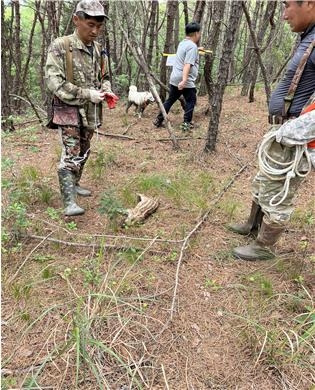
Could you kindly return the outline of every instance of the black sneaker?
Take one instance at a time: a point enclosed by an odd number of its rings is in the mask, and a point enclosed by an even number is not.
[[[158,118],[157,118],[153,121],[153,125],[158,128],[163,127],[163,120],[161,120]]]

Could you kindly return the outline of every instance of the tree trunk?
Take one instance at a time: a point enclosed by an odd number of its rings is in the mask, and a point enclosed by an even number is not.
[[[149,32],[149,44],[147,57],[147,61],[149,68],[151,68],[153,55],[154,43],[156,27],[156,21],[158,6],[158,1],[156,0],[152,0],[151,9],[150,25]]]
[[[32,56],[33,40],[34,33],[37,21],[37,14],[35,11],[34,16],[34,18],[33,23],[31,29],[29,40],[27,57],[25,65],[22,79],[22,82],[25,86],[26,81],[26,77],[29,71],[29,66],[30,60]]]
[[[259,64],[263,77],[265,86],[265,90],[267,99],[267,103],[268,105],[270,94],[270,90],[269,81],[266,72],[266,70],[261,57],[261,53],[258,40],[252,26],[250,16],[246,6],[246,2],[242,1],[242,5],[248,25],[252,39],[255,51],[257,56],[257,60]],[[267,8],[268,10],[270,3],[273,8],[275,3],[272,2],[268,3]],[[264,31],[265,33],[265,28],[264,28],[259,38],[263,37]],[[261,26],[266,27],[263,22]],[[258,68],[256,66],[256,72],[258,72]],[[256,76],[257,78],[257,73]]]
[[[248,41],[244,57],[243,56],[242,70],[243,68],[242,83],[241,96],[247,96],[249,90],[251,74],[252,69],[251,68],[251,64],[253,56],[253,47],[252,38],[251,34],[248,34]],[[256,27],[258,19],[259,19],[259,15],[262,11],[264,5],[264,1],[257,1],[255,7],[253,14],[253,28],[256,32]],[[245,24],[246,28],[247,24]]]
[[[260,24],[257,36],[257,46],[259,49],[259,54],[256,49],[256,56],[252,63],[252,72],[250,81],[249,98],[249,103],[254,102],[254,94],[256,82],[258,76],[259,70],[259,64],[262,63],[261,54],[265,51],[272,40],[273,35],[275,30],[275,26],[273,22],[273,18],[277,5],[277,1],[268,1],[265,12],[264,16]],[[269,88],[270,81],[267,76],[267,72],[264,66],[261,70],[266,85],[267,101],[269,101],[270,93],[270,86]],[[266,40],[267,43],[264,48],[261,48],[269,23],[270,23],[271,27],[270,32]]]
[[[209,102],[209,106],[208,113],[210,113],[212,99],[213,95],[214,85],[214,81],[212,75],[213,66],[219,41],[221,29],[221,25],[223,22],[223,18],[225,10],[226,5],[226,1],[218,1],[214,2],[209,2],[209,7],[212,7],[212,20],[211,27],[206,43],[206,47],[210,49],[213,52],[205,57],[204,74],[205,82],[207,90]]]
[[[173,46],[174,46],[173,37],[174,22],[176,15],[178,4],[178,2],[173,0],[168,0],[167,5],[167,20],[166,35],[164,47],[164,52],[168,54]],[[167,71],[166,63],[167,57],[163,56],[161,61],[160,68],[160,79],[162,83],[167,84]],[[160,88],[160,96],[163,102],[165,101],[166,95],[164,88]]]
[[[200,1],[196,1],[196,4],[193,17],[193,21],[200,23],[202,22],[202,20],[205,8],[206,2],[205,0],[198,0]]]
[[[10,89],[9,87],[11,78],[11,70],[9,66],[9,62],[7,46],[7,39],[9,35],[8,24],[5,20],[4,16],[6,8],[3,0],[1,0],[1,43],[2,47],[1,54],[1,78],[2,82],[1,95],[1,123],[3,130],[8,131],[13,131],[14,129],[13,122],[10,117],[11,115],[11,109],[9,93]]]
[[[211,116],[209,122],[206,144],[205,145],[205,152],[211,152],[215,150],[217,138],[219,122],[222,106],[223,96],[228,79],[229,66],[233,53],[234,42],[236,41],[239,28],[242,11],[242,4],[236,0],[232,0],[228,26],[225,33],[223,49],[222,55],[220,59],[218,73],[218,78],[212,98],[211,111]]]
[[[189,16],[188,9],[187,0],[183,0],[182,3],[183,1],[184,15],[185,20],[185,24],[186,26],[189,22]]]
[[[18,75],[21,75],[22,62],[21,45],[21,38],[20,34],[21,30],[21,25],[20,4],[19,0],[13,0],[12,5],[14,9],[15,16],[14,39],[14,52],[15,60],[14,58],[15,68],[15,73],[13,89],[17,95],[20,95],[20,88]],[[14,108],[18,113],[21,108],[21,100],[14,100]]]

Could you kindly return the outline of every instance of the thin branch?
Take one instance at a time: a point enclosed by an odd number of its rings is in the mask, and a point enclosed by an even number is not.
[[[122,245],[119,246],[110,244],[99,244],[95,243],[93,244],[78,242],[74,242],[66,241],[54,238],[49,238],[41,236],[35,235],[29,234],[31,235],[24,235],[25,239],[26,238],[41,240],[48,241],[64,245],[71,246],[79,247],[94,248],[101,248],[120,251],[125,251],[130,249],[130,247]],[[151,253],[158,254],[163,254],[166,252],[162,251],[152,250],[150,248],[149,252]],[[143,248],[134,247],[132,248],[138,251],[142,251],[145,249]]]
[[[116,138],[128,140],[135,140],[135,138],[125,135],[121,134],[105,133],[101,132],[97,130],[96,129],[95,133],[103,136],[114,138]]]
[[[199,221],[190,232],[189,232],[185,238],[180,251],[180,255],[177,264],[175,279],[175,284],[174,289],[173,298],[170,311],[170,320],[174,319],[173,318],[175,307],[177,293],[179,281],[179,274],[183,258],[186,250],[188,246],[188,243],[190,239],[194,234],[201,226],[205,222],[212,211],[214,206],[220,201],[222,197],[225,193],[232,185],[235,181],[249,165],[249,163],[247,163],[240,168],[240,169],[227,184],[216,197],[213,201],[211,207],[204,213],[202,217]]]

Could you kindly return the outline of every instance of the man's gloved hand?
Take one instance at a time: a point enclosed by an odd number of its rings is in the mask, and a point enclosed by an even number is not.
[[[105,93],[97,90],[92,90],[92,89],[88,92],[90,92],[90,98],[91,102],[97,104],[104,100],[105,98]]]
[[[119,99],[114,93],[110,92],[105,92],[105,97],[108,107],[111,109],[115,108],[116,104]]]

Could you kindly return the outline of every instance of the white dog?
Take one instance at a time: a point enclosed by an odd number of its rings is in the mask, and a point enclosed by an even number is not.
[[[147,106],[155,101],[154,97],[153,97],[152,93],[148,92],[139,92],[137,91],[137,87],[133,85],[132,84],[129,88],[128,101],[126,110],[126,114],[132,105],[133,105],[137,106],[135,111],[138,112],[138,117],[141,118],[144,111]]]

